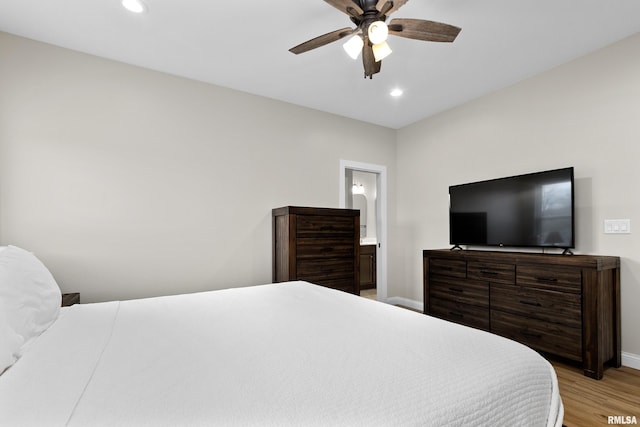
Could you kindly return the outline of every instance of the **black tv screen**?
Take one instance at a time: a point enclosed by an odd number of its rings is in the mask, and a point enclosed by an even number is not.
[[[489,246],[574,248],[574,181],[573,168],[560,169],[485,181],[459,185],[449,187],[450,204],[450,244],[455,245],[472,245]]]

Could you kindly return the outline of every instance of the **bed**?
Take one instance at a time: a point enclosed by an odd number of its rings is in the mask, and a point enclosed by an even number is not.
[[[56,310],[55,319],[20,345],[0,378],[0,426],[194,426],[209,425],[240,426],[465,426],[562,426],[563,410],[555,373],[549,363],[529,348],[510,340],[407,310],[300,281],[127,301],[77,305]],[[2,293],[4,251],[0,252],[0,295],[10,318],[11,305]],[[5,319],[5,342],[11,341],[12,322]]]

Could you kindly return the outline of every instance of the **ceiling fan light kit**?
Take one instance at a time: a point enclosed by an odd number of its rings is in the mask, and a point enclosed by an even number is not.
[[[388,56],[393,52],[387,42],[380,42],[382,43],[374,44],[372,47],[373,52],[374,56],[376,62],[380,62],[380,61]]]
[[[389,34],[410,39],[439,42],[453,42],[461,30],[459,27],[432,21],[417,19],[392,19],[387,26],[386,21],[388,16],[405,4],[409,0],[323,0],[349,16],[356,28],[343,28],[315,38],[289,49],[291,53],[298,54],[303,53],[355,34],[343,46],[346,52],[355,60],[362,51],[364,74],[365,78],[372,78],[374,74],[380,72],[382,59],[386,58],[392,51],[389,45],[386,41]]]
[[[364,41],[360,35],[356,35],[351,37],[348,41],[344,43],[343,47],[349,56],[355,60],[357,59],[364,46]]]
[[[388,35],[388,27],[385,22],[381,21],[376,21],[369,24],[367,32],[370,42],[375,45],[380,44],[387,41]]]

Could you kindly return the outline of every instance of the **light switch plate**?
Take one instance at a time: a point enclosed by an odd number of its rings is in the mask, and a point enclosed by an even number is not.
[[[614,219],[612,220],[604,220],[604,234],[631,234],[631,228],[630,219]]]

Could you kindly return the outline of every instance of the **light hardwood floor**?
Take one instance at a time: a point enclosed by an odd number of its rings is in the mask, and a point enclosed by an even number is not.
[[[361,290],[360,292],[360,296],[366,298],[376,300],[377,298],[377,289],[373,288],[375,289],[371,289]]]
[[[568,427],[583,427],[615,425],[609,423],[608,416],[624,416],[635,417],[640,424],[640,371],[627,367],[605,369],[603,380],[594,380],[583,375],[581,369],[555,361],[551,361],[557,373],[560,391],[565,410],[564,425]]]

